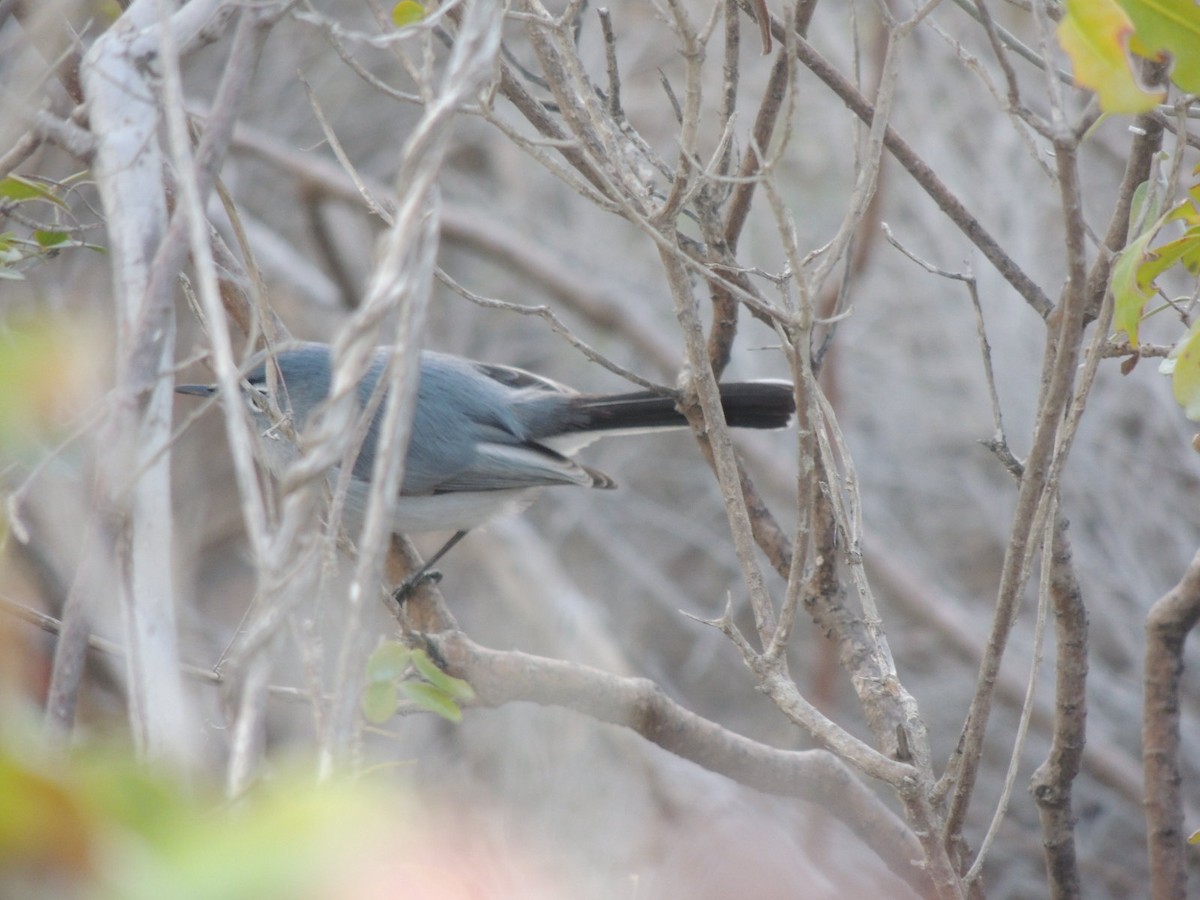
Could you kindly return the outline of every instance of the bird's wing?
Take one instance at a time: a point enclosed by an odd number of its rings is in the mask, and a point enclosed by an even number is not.
[[[478,445],[476,456],[468,467],[441,481],[434,488],[434,493],[497,490],[566,484],[571,484],[589,487],[612,487],[613,483],[607,476],[579,465],[552,450],[535,443],[516,444],[488,443]]]
[[[573,388],[534,373],[518,368],[469,360],[470,365],[483,375],[507,387],[519,390],[528,389],[570,395],[577,393]]]

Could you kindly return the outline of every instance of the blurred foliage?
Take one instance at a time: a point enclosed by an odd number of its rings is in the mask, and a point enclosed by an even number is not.
[[[28,445],[54,435],[72,418],[99,401],[98,378],[102,348],[85,327],[72,327],[49,318],[31,318],[6,325],[0,332],[0,455],[9,458],[20,455]]]
[[[348,896],[337,888],[348,880],[344,868],[383,834],[403,845],[394,823],[405,808],[395,795],[360,782],[339,781],[319,787],[305,774],[281,775],[235,803],[226,803],[212,787],[188,788],[181,779],[137,765],[124,749],[86,749],[66,755],[31,737],[32,727],[22,739],[0,740],[0,893],[4,898],[160,900],[224,900]]]
[[[1058,26],[1058,37],[1061,45],[1072,61],[1077,83],[1096,92],[1102,109],[1107,113],[1130,114],[1149,110],[1165,98],[1165,92],[1147,90],[1139,83],[1131,54],[1144,59],[1157,60],[1171,58],[1171,80],[1187,93],[1200,93],[1200,7],[1192,0],[1067,0],[1064,15]]]
[[[402,0],[393,7],[391,15],[392,21],[396,27],[400,28],[420,22],[425,18],[425,7],[414,0]]]

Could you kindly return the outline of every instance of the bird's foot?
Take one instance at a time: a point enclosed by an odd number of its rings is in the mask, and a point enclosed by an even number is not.
[[[397,605],[403,606],[416,590],[425,584],[437,584],[444,578],[440,571],[432,569],[422,569],[404,580],[392,593],[393,599]]]

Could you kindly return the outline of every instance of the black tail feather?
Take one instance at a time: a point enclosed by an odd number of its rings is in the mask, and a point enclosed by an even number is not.
[[[581,414],[575,431],[634,430],[677,427],[686,426],[686,418],[677,410],[673,399],[642,391],[616,395],[582,395],[572,399],[575,411]],[[782,382],[754,382],[730,383],[720,385],[722,405],[727,422],[731,427],[765,429],[786,428],[795,413],[792,385]]]

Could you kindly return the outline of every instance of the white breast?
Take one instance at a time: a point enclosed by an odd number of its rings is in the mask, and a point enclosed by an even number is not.
[[[534,500],[539,488],[525,488],[467,492],[455,492],[422,496],[400,496],[397,502],[391,526],[396,533],[416,533],[434,531],[468,530],[486,521],[499,516],[520,512]],[[344,521],[352,534],[360,528],[365,513],[368,490],[364,484],[352,482],[347,492]]]

